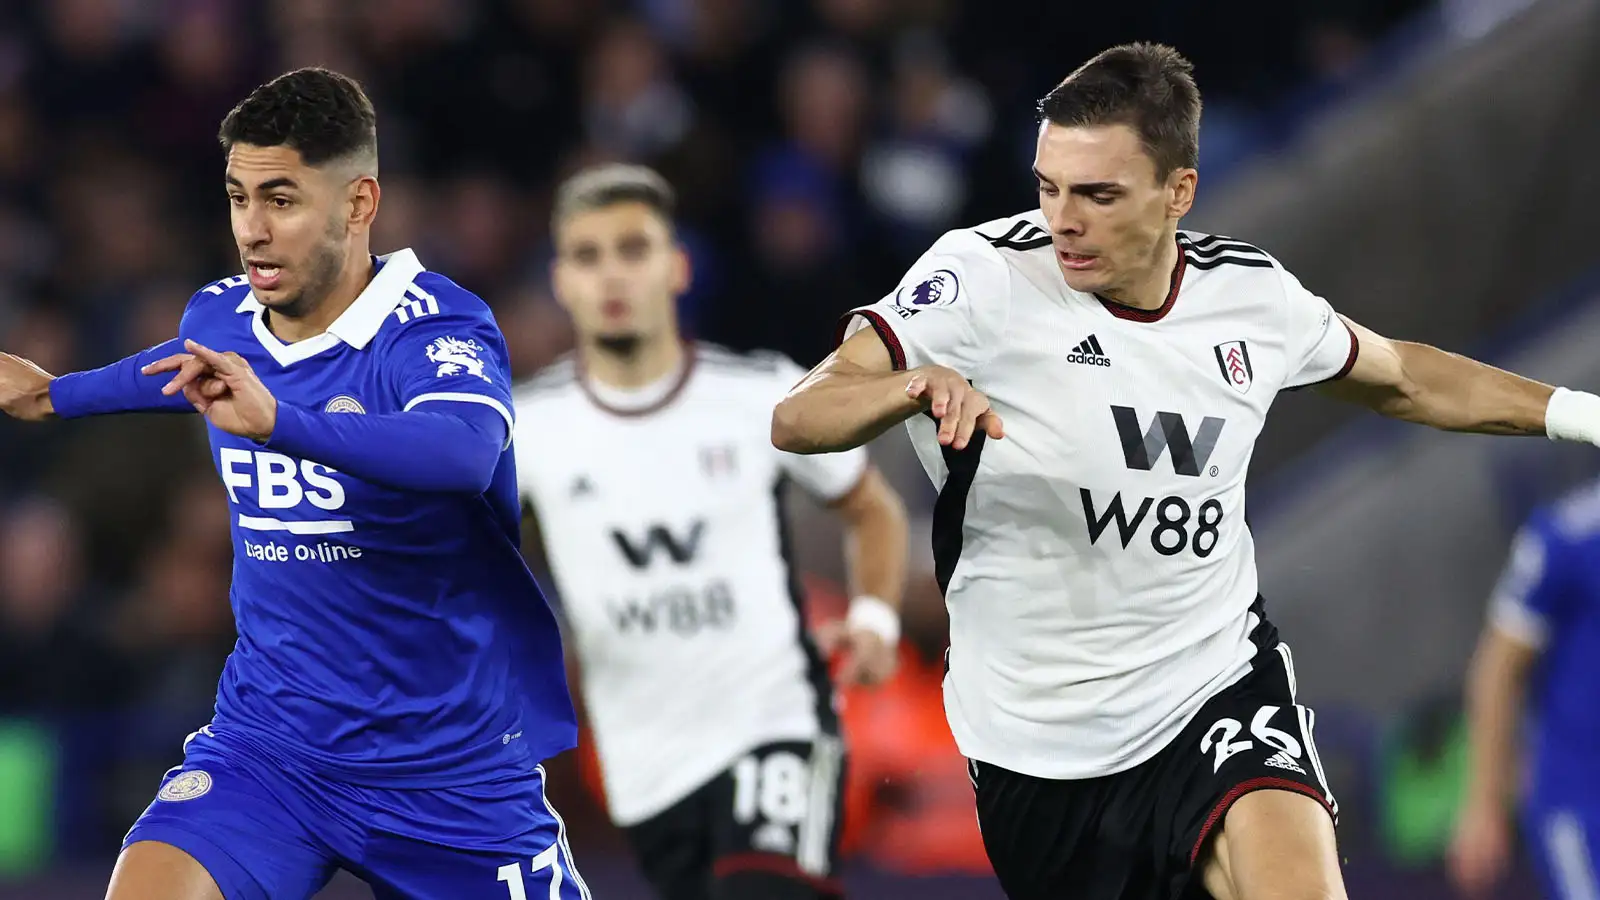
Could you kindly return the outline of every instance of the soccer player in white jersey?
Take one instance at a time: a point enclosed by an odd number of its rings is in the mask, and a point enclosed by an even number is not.
[[[519,387],[515,394],[519,485],[536,518],[578,659],[582,692],[601,764],[610,815],[627,832],[647,876],[664,900],[803,900],[840,895],[833,873],[839,830],[843,761],[827,668],[806,631],[784,526],[784,484],[792,480],[831,507],[844,521],[854,597],[841,638],[845,679],[873,684],[893,671],[907,540],[902,503],[859,448],[829,455],[800,456],[774,450],[768,432],[772,408],[805,371],[777,354],[738,355],[709,345],[684,343],[675,320],[675,300],[689,285],[690,267],[672,226],[673,191],[659,175],[643,167],[608,165],[581,172],[558,188],[553,215],[555,292],[574,321],[579,350]]]
[[[1222,900],[1344,897],[1333,828],[1337,809],[1312,742],[1313,713],[1296,702],[1292,658],[1264,613],[1244,506],[1245,471],[1268,409],[1279,390],[1312,385],[1390,416],[1454,431],[1543,435],[1594,442],[1600,437],[1600,397],[1552,388],[1429,346],[1389,340],[1337,315],[1265,252],[1244,242],[1177,229],[1194,196],[1200,99],[1188,62],[1168,46],[1133,44],[1104,51],[1043,98],[1035,161],[1039,209],[941,236],[887,297],[846,317],[847,339],[776,408],[771,428],[774,445],[793,452],[835,452],[858,445],[903,420],[931,479],[940,487],[932,542],[952,628],[944,697],[952,732],[969,759],[984,842],[1004,890],[1015,900],[1212,897]]]

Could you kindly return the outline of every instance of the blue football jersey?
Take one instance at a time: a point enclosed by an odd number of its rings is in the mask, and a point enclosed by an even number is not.
[[[488,490],[480,494],[422,492],[381,486],[210,428],[212,457],[230,500],[235,558],[231,599],[239,637],[220,680],[212,732],[251,742],[285,759],[356,783],[454,785],[524,770],[574,745],[577,725],[566,684],[558,625],[519,553],[520,508],[509,436]],[[489,308],[478,297],[422,266],[413,252],[404,249],[382,258],[368,287],[322,335],[287,345],[274,337],[244,275],[213,284],[194,294],[181,322],[181,337],[243,356],[279,402],[328,416],[371,415],[480,403],[512,421],[507,349]],[[422,466],[435,451],[427,446],[387,446],[373,453],[413,455]]]
[[[1600,680],[1600,486],[1599,482],[1571,494],[1553,506],[1536,511],[1516,535],[1509,562],[1490,603],[1494,626],[1541,651],[1530,693],[1531,755],[1534,802],[1588,803],[1600,809]]]

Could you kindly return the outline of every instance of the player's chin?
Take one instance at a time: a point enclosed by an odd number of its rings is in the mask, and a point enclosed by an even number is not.
[[[1097,293],[1102,292],[1108,287],[1110,280],[1108,273],[1097,270],[1079,270],[1058,266],[1068,286],[1075,291],[1082,293]]]
[[[611,342],[623,342],[627,343],[638,342],[642,336],[639,329],[631,323],[610,323],[597,330],[596,334],[602,341]]]
[[[302,292],[297,289],[283,285],[279,285],[269,289],[252,288],[252,292],[258,302],[269,309],[280,310],[291,308],[298,303]]]

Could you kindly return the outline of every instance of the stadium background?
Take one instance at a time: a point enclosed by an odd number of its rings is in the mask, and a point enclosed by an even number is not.
[[[546,216],[552,183],[586,161],[626,158],[656,165],[678,185],[697,280],[681,311],[691,333],[736,347],[776,346],[808,366],[824,355],[837,313],[877,297],[940,231],[1031,205],[1032,100],[1092,52],[1124,39],[1164,39],[1193,57],[1206,98],[1199,205],[1188,225],[1261,243],[1348,314],[1381,331],[1481,354],[1581,388],[1600,386],[1600,256],[1585,221],[1600,199],[1592,152],[1600,136],[1600,5],[1592,0],[1159,0],[1093,5],[1063,0],[159,0],[12,0],[0,5],[0,345],[57,372],[98,365],[171,336],[186,297],[200,284],[235,272],[213,133],[222,114],[257,83],[289,67],[321,63],[361,78],[379,107],[384,191],[376,248],[407,247],[493,304],[524,377],[570,346],[570,331],[548,294]],[[217,672],[230,646],[228,513],[197,422],[180,415],[23,427],[0,421],[0,898],[99,898],[118,841],[188,733],[208,718]],[[1307,701],[1319,706],[1319,743],[1345,810],[1341,835],[1354,897],[1448,897],[1436,870],[1460,779],[1459,680],[1510,530],[1531,505],[1597,470],[1593,454],[1534,443],[1435,437],[1378,424],[1312,396],[1285,398],[1256,455],[1251,518],[1261,546],[1264,589],[1297,652]],[[856,748],[849,877],[861,897],[992,897],[971,817],[970,794],[938,709],[936,659],[945,627],[925,545],[931,491],[896,433],[873,449],[918,515],[904,673],[890,689],[850,697],[848,722]],[[552,764],[552,796],[568,816],[580,863],[599,897],[645,897],[590,788],[592,767],[577,753]],[[839,612],[837,534],[817,511],[800,509],[801,552],[819,619]],[[1503,896],[1533,895],[1522,873]],[[337,883],[329,897],[365,894]]]

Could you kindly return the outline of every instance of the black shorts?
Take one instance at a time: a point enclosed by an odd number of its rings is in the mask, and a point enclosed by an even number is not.
[[[1186,900],[1210,897],[1200,883],[1197,861],[1231,805],[1247,792],[1276,788],[1308,794],[1324,805],[1337,822],[1337,805],[1329,790],[1312,740],[1313,712],[1295,703],[1293,667],[1287,646],[1278,643],[1273,630],[1271,646],[1259,650],[1250,673],[1208,701],[1180,735],[1153,758],[1129,770],[1102,777],[1074,781],[1041,779],[977,761],[969,762],[984,845],[1002,886],[1010,900]]]
[[[827,735],[812,742],[776,742],[757,747],[723,772],[662,813],[625,830],[646,876],[662,900],[817,900],[844,896],[835,875],[842,818],[845,760],[839,738]]]

